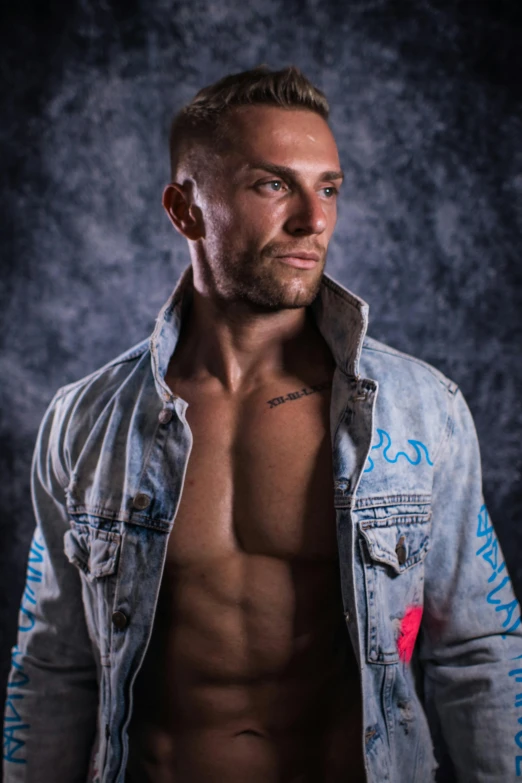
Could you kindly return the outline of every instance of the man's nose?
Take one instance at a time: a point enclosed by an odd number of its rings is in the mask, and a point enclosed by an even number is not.
[[[292,205],[292,210],[287,220],[285,228],[291,235],[300,235],[321,234],[325,229],[327,225],[327,219],[323,204],[317,193],[301,193]]]

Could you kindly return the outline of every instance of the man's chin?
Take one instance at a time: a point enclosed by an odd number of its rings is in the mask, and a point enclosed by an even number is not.
[[[294,271],[296,275],[290,275],[287,280],[276,279],[260,280],[250,287],[249,291],[244,290],[244,298],[253,304],[269,310],[296,309],[310,306],[319,292],[322,276],[322,271],[318,276],[316,272],[312,280],[308,275],[301,274],[303,270],[293,269],[289,266],[290,271]]]

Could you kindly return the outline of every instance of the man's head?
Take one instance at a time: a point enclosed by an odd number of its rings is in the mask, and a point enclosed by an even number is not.
[[[196,288],[225,301],[243,301],[262,309],[276,309],[308,306],[318,292],[328,244],[336,222],[336,196],[342,177],[335,141],[327,123],[329,109],[324,95],[293,66],[275,73],[262,66],[251,71],[229,76],[202,90],[174,119],[171,131],[172,182],[165,190],[163,203],[175,227],[189,241]]]

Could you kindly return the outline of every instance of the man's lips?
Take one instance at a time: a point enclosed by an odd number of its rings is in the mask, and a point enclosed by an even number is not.
[[[313,268],[319,262],[319,256],[317,253],[299,252],[290,252],[288,254],[276,256],[281,262],[296,268],[307,269]]]

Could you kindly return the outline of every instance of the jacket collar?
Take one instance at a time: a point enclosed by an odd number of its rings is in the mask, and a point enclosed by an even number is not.
[[[316,321],[318,328],[330,349],[337,366],[349,377],[359,378],[359,365],[363,342],[368,324],[369,305],[362,299],[345,288],[328,275],[323,274],[320,290],[316,298],[310,307]],[[165,382],[165,378],[169,363],[179,338],[182,321],[190,305],[193,283],[192,266],[190,265],[183,272],[169,298],[158,314],[155,328],[150,339],[152,367],[156,388],[161,398],[166,402],[172,401],[175,397]]]

